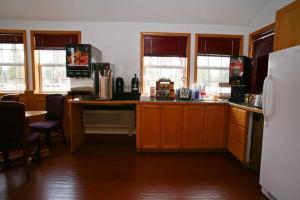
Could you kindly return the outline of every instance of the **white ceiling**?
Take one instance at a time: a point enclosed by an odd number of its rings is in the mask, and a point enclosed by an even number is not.
[[[104,21],[139,22],[168,23],[193,24],[228,25],[234,25],[245,26],[249,25],[257,13],[270,1],[276,0],[0,0],[0,20],[15,20],[68,21]]]

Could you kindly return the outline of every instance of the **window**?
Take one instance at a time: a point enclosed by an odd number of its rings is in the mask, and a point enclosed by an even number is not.
[[[175,89],[181,87],[187,87],[189,79],[188,80],[189,62],[189,50],[190,34],[162,33],[142,33],[141,36],[142,48],[141,69],[142,89],[143,93],[150,93],[150,86],[155,86],[157,81],[161,78],[167,78],[174,82]]]
[[[80,32],[75,32],[45,31],[31,31],[31,35],[33,47],[32,46],[35,64],[34,68],[35,72],[35,83],[36,91],[41,92],[67,92],[70,88],[70,79],[66,77],[66,58],[65,45],[70,44],[80,44]]]
[[[26,31],[20,31],[12,30],[14,31],[6,30],[0,30],[0,91],[7,92],[22,92],[26,89],[25,70],[25,51]]]
[[[243,36],[221,35],[206,35],[196,34],[196,50],[197,54],[195,62],[195,82],[198,84],[204,84],[206,87],[206,93],[209,94],[220,93],[220,86],[229,83],[229,72],[230,56],[236,56],[241,55],[242,47]],[[230,88],[221,93],[230,93]]]
[[[274,24],[271,24],[255,32],[250,34],[249,39],[249,50],[249,54],[252,58],[252,72],[251,89],[251,93],[261,93],[263,89],[263,84],[264,80],[267,75],[268,67],[268,63],[269,53],[273,52],[274,36]]]

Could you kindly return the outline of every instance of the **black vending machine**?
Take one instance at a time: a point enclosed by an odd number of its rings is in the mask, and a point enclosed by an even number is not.
[[[233,56],[230,58],[229,79],[229,80],[231,88],[231,95],[228,101],[240,103],[244,102],[245,95],[246,93],[250,93],[251,83],[251,60],[249,57],[243,56]]]

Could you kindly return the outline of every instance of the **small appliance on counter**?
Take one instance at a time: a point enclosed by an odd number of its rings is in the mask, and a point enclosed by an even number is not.
[[[141,93],[140,95],[139,90],[139,83],[138,79],[135,73],[135,77],[133,78],[132,79],[131,92],[124,92],[124,82],[123,78],[119,77],[116,80],[116,88],[115,92],[113,96],[113,100],[140,100]]]
[[[117,77],[116,80],[116,94],[122,94],[124,91],[124,81],[122,77]]]
[[[175,99],[174,82],[173,83],[170,79],[162,78],[156,82],[156,99],[166,100],[171,99]]]
[[[187,100],[191,99],[192,95],[192,91],[190,89],[186,88],[181,88],[176,90],[176,95],[178,99],[183,100]],[[199,95],[198,93],[198,97],[199,99]]]
[[[101,51],[92,45],[88,44],[79,44],[75,45],[66,45],[66,71],[67,77],[86,77],[91,78],[92,74],[92,64],[101,62]]]
[[[95,100],[111,100],[113,96],[113,72],[112,65],[109,64],[111,63],[93,63],[93,67],[94,73],[93,71],[94,89],[94,96]]]
[[[134,78],[132,78],[131,87],[131,92],[134,93],[139,93],[139,81],[136,75],[137,74],[134,74]]]
[[[234,102],[240,103],[244,102],[245,96],[245,94],[250,92],[251,78],[251,59],[247,57],[243,56],[233,56],[230,58],[229,79],[229,80],[231,88],[231,94],[229,100],[229,101]]]

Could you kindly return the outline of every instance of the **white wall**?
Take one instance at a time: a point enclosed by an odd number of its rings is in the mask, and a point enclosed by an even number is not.
[[[249,33],[251,33],[270,24],[275,22],[276,11],[293,1],[294,0],[272,0],[264,6],[257,14],[250,25],[248,27]]]
[[[103,58],[103,62],[110,62],[115,64],[115,75],[124,77],[126,84],[130,84],[131,79],[135,72],[140,78],[140,32],[184,32],[191,33],[191,63],[190,67],[191,83],[193,82],[194,72],[194,48],[195,44],[194,39],[196,33],[223,34],[239,34],[244,35],[244,55],[247,55],[248,49],[248,27],[238,26],[225,26],[203,25],[182,24],[142,23],[130,23],[108,22],[71,22],[25,21],[0,21],[0,29],[27,29],[28,58],[30,89],[32,89],[31,67],[30,46],[30,30],[80,30],[82,33],[82,43],[87,43],[92,44],[102,51]]]

